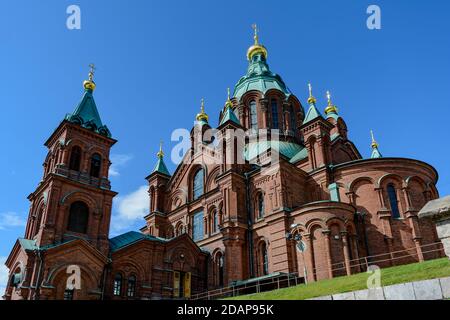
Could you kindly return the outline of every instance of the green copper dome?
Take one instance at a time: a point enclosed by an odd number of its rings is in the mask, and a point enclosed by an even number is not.
[[[279,75],[271,72],[267,63],[265,57],[261,52],[254,55],[249,63],[247,74],[239,80],[235,87],[233,96],[239,100],[246,92],[254,90],[262,92],[263,94],[272,89],[276,89],[288,96],[292,94]]]

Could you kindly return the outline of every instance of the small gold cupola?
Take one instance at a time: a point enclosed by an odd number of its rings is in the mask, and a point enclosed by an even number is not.
[[[308,101],[307,99],[308,104],[316,104],[316,98],[313,96],[312,91],[312,87],[311,83],[308,83],[309,95]]]
[[[209,116],[205,113],[204,106],[204,100],[202,97],[201,102],[201,109],[200,113],[197,114],[196,119],[196,120],[200,122],[204,122],[208,123]]]
[[[89,76],[88,80],[85,80],[83,83],[83,88],[84,86],[85,90],[89,90],[94,91],[96,87],[96,85],[94,81],[93,80],[94,73],[95,69],[95,65],[94,64],[90,64],[89,67],[90,67]]]
[[[268,54],[267,50],[263,45],[259,44],[258,31],[257,25],[253,23],[252,27],[254,31],[254,44],[248,49],[247,54],[247,58],[250,62],[251,61],[254,55],[259,53],[263,55],[265,60],[266,59]]]
[[[372,149],[378,148],[379,146],[380,145],[376,142],[373,131],[371,130],[370,129],[371,136],[372,142],[371,140],[371,145]]]
[[[162,159],[164,157],[164,153],[162,148],[163,142],[161,139],[160,144],[160,148],[157,154],[158,159]]]
[[[338,109],[335,105],[334,106],[331,100],[331,94],[328,90],[326,94],[328,103],[326,108],[325,109],[325,114],[327,115],[331,113],[336,113],[337,115]]]

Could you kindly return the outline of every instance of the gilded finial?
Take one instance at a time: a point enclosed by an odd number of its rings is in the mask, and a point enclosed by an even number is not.
[[[327,102],[327,106],[325,110],[325,112],[327,115],[331,113],[337,113],[338,111],[337,107],[334,105],[333,104],[331,100],[331,95],[330,91],[328,91],[326,92]]]
[[[209,117],[208,116],[205,112],[204,107],[204,100],[202,97],[201,102],[201,109],[200,113],[198,113],[196,117],[197,121],[203,121],[208,122]]]
[[[157,154],[157,156],[160,160],[161,159],[164,157],[164,153],[162,148],[163,142],[161,139],[160,144],[160,148]]]
[[[252,23],[252,28],[254,31],[254,45],[258,45],[259,44],[258,41],[258,30],[257,25],[255,22],[253,25]]]
[[[258,34],[259,30],[255,22],[253,25],[252,23],[252,28],[254,32],[253,38],[254,40],[254,44],[248,49],[247,54],[247,58],[250,62],[251,61],[254,55],[258,53],[262,54],[265,60],[266,58],[267,60],[267,54],[268,56],[267,50],[264,46],[259,43],[259,36]]]
[[[316,98],[313,96],[312,91],[312,87],[311,83],[308,83],[309,94],[308,103],[309,104],[315,104],[316,102]]]
[[[90,90],[92,91],[94,90],[96,86],[94,81],[93,80],[94,73],[96,68],[95,69],[95,65],[91,63],[90,65],[89,63],[89,68],[90,68],[88,76],[88,80],[86,80],[83,82],[83,86],[86,90]]]
[[[372,140],[371,145],[372,149],[378,148],[378,146],[379,146],[374,137],[373,131],[371,130],[370,129],[371,134],[371,138]]]
[[[232,107],[232,103],[230,97],[230,88],[227,88],[227,100],[225,104],[225,109],[229,107]]]

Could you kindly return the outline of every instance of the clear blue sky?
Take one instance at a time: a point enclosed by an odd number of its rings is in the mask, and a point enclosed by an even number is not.
[[[321,107],[326,105],[324,94],[328,88],[348,125],[350,137],[366,158],[370,152],[370,129],[374,130],[384,156],[416,158],[432,164],[440,174],[438,188],[442,196],[450,193],[448,110],[450,78],[449,1],[249,1],[62,1],[16,1],[3,1],[0,5],[0,61],[2,76],[0,81],[2,120],[0,139],[2,154],[0,158],[0,257],[7,256],[16,238],[24,233],[23,221],[27,216],[29,204],[26,198],[36,187],[42,176],[42,165],[47,151],[43,144],[67,112],[72,112],[82,95],[82,81],[87,77],[87,65],[93,61],[97,66],[95,98],[102,118],[118,141],[111,152],[121,165],[114,167],[119,173],[111,177],[113,189],[121,193],[114,208],[115,233],[141,227],[145,221],[140,218],[145,194],[145,177],[153,168],[160,138],[166,141],[165,149],[170,149],[170,136],[173,129],[190,127],[199,108],[200,98],[205,97],[207,110],[214,125],[226,97],[226,87],[232,87],[245,72],[247,65],[245,53],[252,41],[251,23],[258,22],[260,29],[260,40],[269,50],[270,68],[281,75],[289,87],[306,106],[308,80],[312,82]],[[382,11],[382,30],[371,31],[366,28],[366,10],[369,4],[378,4]],[[72,3],[81,7],[81,30],[67,30],[66,25],[66,9]],[[172,173],[175,165],[167,163]]]

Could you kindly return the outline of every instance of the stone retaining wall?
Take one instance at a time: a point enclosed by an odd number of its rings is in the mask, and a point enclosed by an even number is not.
[[[351,292],[337,294],[308,299],[311,300],[437,300],[450,299],[450,277],[435,279],[420,281],[399,284],[372,289],[368,289]]]

